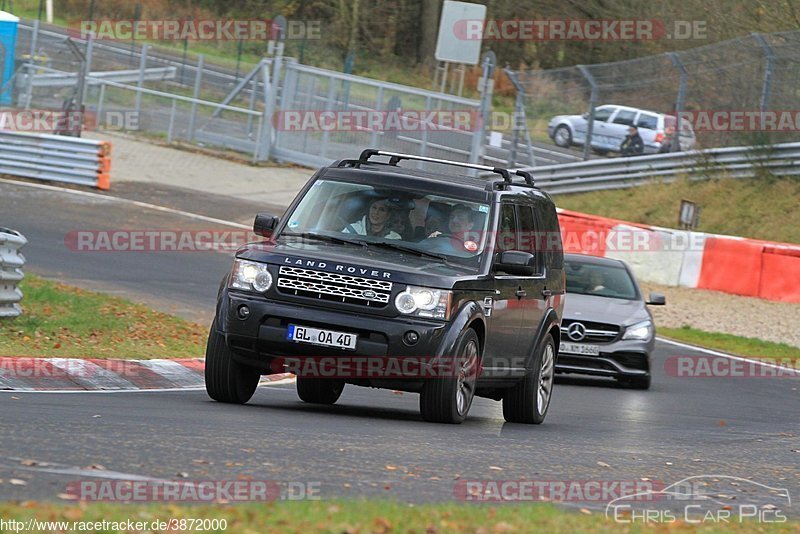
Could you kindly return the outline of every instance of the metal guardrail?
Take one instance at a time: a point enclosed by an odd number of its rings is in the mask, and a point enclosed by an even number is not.
[[[0,130],[0,174],[91,186],[103,189],[110,188],[110,158],[111,146],[110,142],[47,134],[34,134]]]
[[[134,83],[140,80],[153,81],[174,80],[176,76],[176,67],[157,67],[140,70],[136,69],[90,72],[87,77],[87,85],[96,85],[102,80],[120,83]],[[20,90],[24,90],[30,83],[34,88],[45,87],[60,87],[75,86],[78,82],[78,74],[66,72],[33,73],[32,79],[28,80],[29,74],[17,78],[17,85]],[[32,67],[37,70],[45,70],[41,67]],[[56,69],[46,69],[51,71]]]
[[[23,295],[17,284],[24,278],[23,269],[25,258],[20,252],[20,248],[27,244],[26,238],[16,231],[0,227],[0,318],[19,316],[22,311],[19,304]]]
[[[601,159],[580,162],[520,169],[533,171],[537,186],[551,193],[571,193],[634,187],[657,180],[663,182],[674,181],[678,176],[685,175],[693,179],[699,179],[722,175],[738,178],[753,177],[759,172],[768,172],[777,176],[800,175],[800,142],[763,146],[742,146],[621,158]]]

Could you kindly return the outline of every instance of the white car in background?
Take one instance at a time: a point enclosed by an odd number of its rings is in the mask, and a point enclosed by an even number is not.
[[[602,155],[611,152],[620,152],[620,146],[628,133],[628,128],[632,125],[636,125],[643,140],[645,154],[658,153],[666,136],[666,129],[669,125],[675,128],[677,121],[675,116],[641,109],[618,105],[604,105],[595,108],[593,132],[591,146],[594,151]],[[552,118],[548,126],[548,134],[557,146],[565,148],[575,145],[583,146],[586,141],[588,125],[588,112],[581,115],[562,115]],[[688,150],[694,147],[696,140],[695,135],[688,121],[681,121],[680,150]]]

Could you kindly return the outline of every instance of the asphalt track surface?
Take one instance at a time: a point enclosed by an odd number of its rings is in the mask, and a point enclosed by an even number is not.
[[[669,484],[693,475],[738,476],[800,496],[800,378],[696,378],[672,376],[664,370],[668,357],[701,353],[659,341],[653,359],[654,381],[650,391],[625,390],[603,380],[558,379],[547,421],[539,427],[504,423],[500,403],[477,398],[466,422],[458,427],[426,423],[418,415],[418,395],[348,386],[335,407],[316,407],[298,401],[292,384],[261,387],[247,406],[229,406],[210,401],[204,391],[109,393],[0,393],[0,479],[26,480],[27,485],[0,484],[0,500],[55,499],[75,480],[145,477],[194,480],[230,480],[239,477],[275,481],[282,486],[297,482],[318,483],[321,498],[375,496],[418,502],[453,500],[455,487],[467,480],[634,481],[645,479]],[[209,229],[209,222],[131,204],[0,182],[0,224],[20,230],[30,242],[25,249],[28,271],[98,289],[114,291],[163,309],[208,321],[218,283],[229,267],[230,254],[203,252],[184,253],[76,252],[65,246],[65,234],[78,229]],[[134,195],[140,200],[169,200],[174,208],[243,223],[260,207],[229,199],[212,199],[184,191],[155,190]],[[606,502],[570,502],[567,506],[603,509]],[[114,193],[134,197],[124,186]],[[730,491],[750,491],[743,484]]]

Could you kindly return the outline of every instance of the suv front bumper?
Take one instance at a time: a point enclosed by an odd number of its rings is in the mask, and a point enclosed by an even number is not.
[[[297,361],[311,358],[375,360],[383,362],[390,360],[408,360],[434,366],[440,361],[451,338],[448,334],[455,324],[407,317],[388,317],[309,307],[297,304],[266,299],[260,296],[226,292],[218,310],[217,324],[236,360],[264,371],[281,372],[274,368],[274,361]],[[296,342],[286,339],[289,325],[304,326],[354,334],[358,335],[355,351]],[[407,332],[415,332],[419,340],[411,345],[403,340]],[[240,318],[238,311],[245,304],[250,311],[246,318]]]

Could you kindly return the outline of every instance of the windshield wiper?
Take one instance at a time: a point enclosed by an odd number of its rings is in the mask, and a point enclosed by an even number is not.
[[[422,257],[426,257],[438,259],[449,265],[449,259],[446,255],[433,252],[425,251],[416,248],[403,245],[396,243],[384,241],[380,241],[376,242],[363,242],[368,246],[374,246],[393,249],[413,254]]]
[[[303,232],[301,233],[293,232],[291,233],[282,233],[280,237],[286,236],[287,237],[299,237],[341,244],[348,244],[362,247],[366,247],[367,243],[362,240],[351,240],[338,237],[310,232]]]

